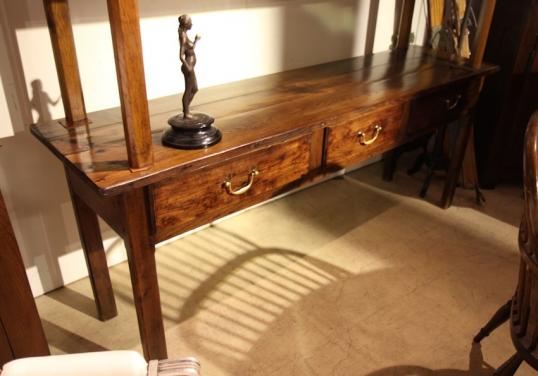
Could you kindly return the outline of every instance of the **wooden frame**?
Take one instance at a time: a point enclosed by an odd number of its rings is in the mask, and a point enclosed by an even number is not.
[[[0,193],[0,242],[2,246],[0,254],[0,367],[5,363],[13,359],[34,356],[50,355],[48,346],[30,287],[21,255],[1,192]]]

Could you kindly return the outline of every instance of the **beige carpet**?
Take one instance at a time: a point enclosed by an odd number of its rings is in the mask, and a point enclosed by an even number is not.
[[[509,299],[515,287],[518,268],[517,227],[522,207],[521,192],[512,186],[485,193],[488,200],[485,209],[474,206],[472,192],[458,190],[455,206],[445,212],[434,205],[440,195],[441,181],[435,181],[426,201],[416,198],[421,183],[420,176],[412,178],[399,171],[393,184],[382,182],[380,168],[377,164],[225,220],[211,227],[160,248],[157,253],[162,302],[170,357],[193,355],[200,358],[205,376],[312,375],[388,376],[393,375],[487,375],[514,353],[507,324],[500,328],[479,347],[472,347],[472,337],[498,307]],[[55,353],[138,348],[139,339],[132,299],[127,265],[123,264],[111,269],[120,315],[107,323],[97,322],[88,280],[83,280],[38,299],[38,308],[43,319],[47,336]],[[523,366],[518,375],[534,375],[529,366]]]

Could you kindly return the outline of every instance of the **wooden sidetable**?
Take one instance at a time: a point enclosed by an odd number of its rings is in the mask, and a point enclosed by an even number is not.
[[[470,131],[470,112],[476,103],[484,77],[495,71],[495,67],[481,64],[487,34],[482,26],[478,32],[475,59],[469,64],[457,64],[434,57],[421,47],[408,47],[414,1],[406,1],[403,5],[395,51],[376,54],[272,75],[203,90],[199,95],[195,110],[212,114],[224,136],[220,143],[206,150],[183,151],[162,147],[160,137],[169,117],[178,113],[179,99],[175,97],[147,102],[141,46],[137,0],[108,0],[108,4],[122,108],[86,115],[76,58],[67,0],[44,0],[67,119],[31,127],[32,133],[64,163],[100,319],[116,316],[116,308],[97,219],[99,214],[125,241],[141,338],[146,359],[165,359],[167,355],[155,261],[155,244],[191,229],[318,179],[327,174],[381,154],[434,130],[448,121],[463,118],[442,201],[444,207],[450,206]],[[495,1],[484,3],[479,22],[487,31]],[[369,22],[370,41],[375,29],[375,22]]]
[[[466,116],[478,90],[477,82],[494,68],[473,69],[454,65],[430,56],[420,48],[411,48],[406,52],[382,53],[268,76],[208,89],[201,93],[198,110],[213,114],[223,134],[222,142],[206,150],[181,151],[161,146],[160,138],[168,118],[176,113],[177,97],[166,98],[150,103],[155,115],[151,116],[154,164],[147,169],[132,172],[129,168],[120,109],[91,113],[92,125],[66,129],[56,122],[32,127],[32,133],[64,163],[83,245],[85,250],[100,318],[106,319],[115,316],[116,310],[96,215],[100,216],[125,240],[141,334],[146,355],[153,359],[165,357],[166,352],[154,255],[156,243],[314,180],[329,172],[341,169],[387,151],[424,134],[447,121]],[[466,143],[460,142],[452,163],[451,179],[456,179]],[[448,180],[445,197],[449,202],[456,182]],[[463,122],[460,131],[462,141],[468,137],[468,122]],[[239,187],[251,186],[243,195],[233,195]]]

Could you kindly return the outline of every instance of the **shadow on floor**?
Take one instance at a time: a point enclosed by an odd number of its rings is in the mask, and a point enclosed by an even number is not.
[[[71,354],[72,353],[95,352],[110,350],[102,346],[93,342],[82,336],[67,330],[47,320],[42,319],[42,323],[49,345],[67,353]]]
[[[426,201],[435,206],[439,206],[445,182],[444,176],[434,175],[427,196],[423,199],[418,196],[425,178],[425,167],[413,175],[409,175],[407,171],[416,157],[415,152],[402,156],[392,182],[382,181],[382,162],[348,173],[346,177],[395,194]],[[516,227],[519,226],[522,212],[523,192],[520,186],[506,184],[500,185],[494,190],[481,190],[486,198],[486,203],[482,205],[477,205],[475,199],[475,191],[458,187],[455,194],[453,205],[455,207],[472,209]]]
[[[54,300],[80,312],[90,317],[95,318],[97,317],[97,313],[95,303],[93,299],[86,296],[68,287],[66,287],[53,291],[47,294],[48,297]]]
[[[480,344],[473,344],[469,358],[469,370],[461,370],[449,369],[433,370],[418,366],[406,366],[408,365],[389,367],[367,374],[367,376],[491,376],[495,370],[495,369],[484,361]]]

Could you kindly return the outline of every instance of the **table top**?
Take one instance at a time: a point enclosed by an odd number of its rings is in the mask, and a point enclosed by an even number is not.
[[[180,96],[176,95],[150,101],[154,163],[149,169],[132,172],[129,168],[120,107],[88,114],[91,124],[68,130],[57,121],[31,126],[32,133],[59,158],[91,181],[102,195],[114,195],[132,187],[140,187],[154,183],[174,174],[191,171],[224,160],[253,149],[311,131],[346,113],[358,113],[378,104],[390,101],[404,101],[447,85],[456,84],[472,77],[492,73],[496,68],[490,65],[475,69],[436,58],[420,47],[411,47],[405,52],[385,52],[289,71],[204,89],[196,97],[192,112],[205,112],[216,118],[215,124],[222,132],[223,138],[220,143],[207,149],[186,151],[161,146],[161,133],[168,128],[167,120],[181,111]]]

